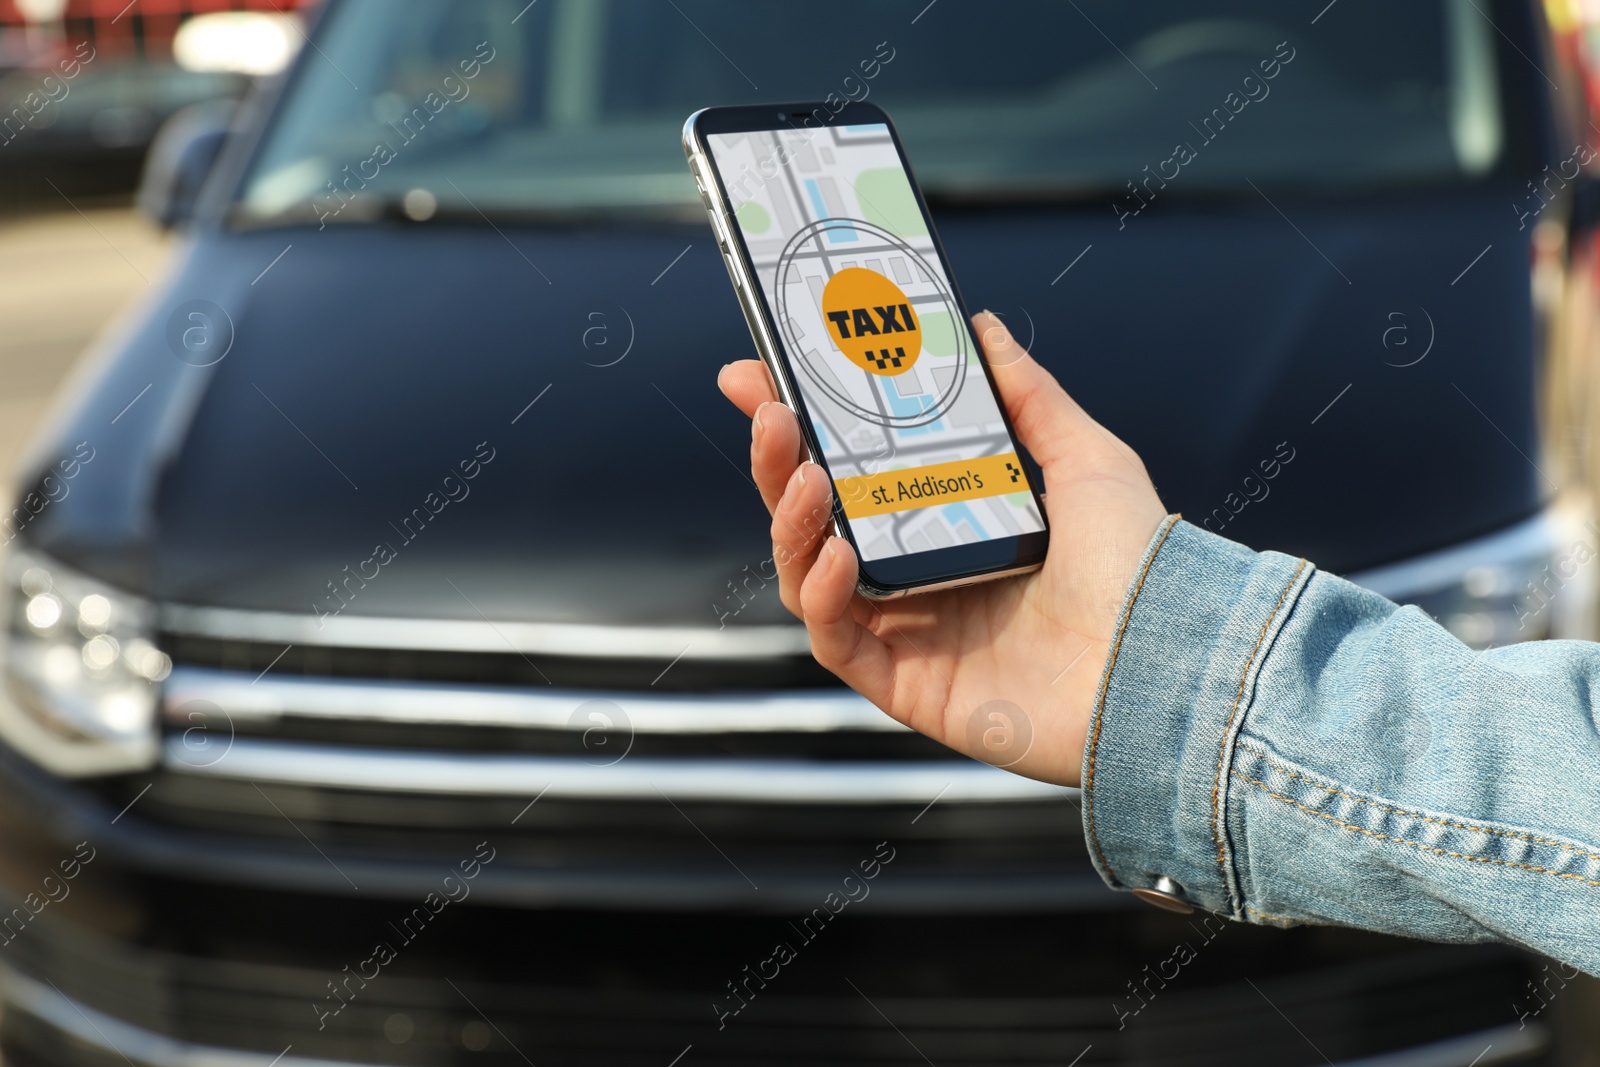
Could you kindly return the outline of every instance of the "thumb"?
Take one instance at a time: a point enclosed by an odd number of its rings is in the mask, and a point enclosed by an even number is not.
[[[1037,363],[1014,338],[998,316],[986,310],[971,317],[1002,400],[1019,439],[1046,472],[1074,457],[1083,458],[1088,450],[1101,451],[1112,438],[1066,392],[1052,374]]]

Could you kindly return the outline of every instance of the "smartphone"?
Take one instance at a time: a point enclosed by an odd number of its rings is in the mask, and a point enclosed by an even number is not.
[[[684,123],[683,145],[752,336],[785,405],[795,411],[810,458],[826,470],[835,488],[832,530],[852,542],[860,562],[859,591],[882,600],[1034,571],[1043,563],[1049,533],[1037,486],[1023,458],[891,118],[876,105],[835,100],[833,109],[822,103],[708,108],[695,113]]]

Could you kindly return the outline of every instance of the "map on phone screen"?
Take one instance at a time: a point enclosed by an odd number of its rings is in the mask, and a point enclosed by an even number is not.
[[[888,128],[881,124],[708,135],[707,139],[760,285],[863,560],[872,560],[1041,531],[1045,526],[979,358],[969,325],[963,320]]]

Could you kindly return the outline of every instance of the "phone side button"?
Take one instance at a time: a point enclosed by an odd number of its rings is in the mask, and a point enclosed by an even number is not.
[[[742,289],[742,283],[734,261],[729,253],[724,250],[723,255],[724,261],[735,288]]]

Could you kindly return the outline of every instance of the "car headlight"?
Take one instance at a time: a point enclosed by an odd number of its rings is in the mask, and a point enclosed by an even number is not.
[[[1600,541],[1580,523],[1584,513],[1565,501],[1532,518],[1501,531],[1413,559],[1350,575],[1349,579],[1399,603],[1417,605],[1468,645],[1479,649],[1550,637],[1594,638],[1595,566],[1590,562],[1600,550]]]
[[[0,698],[0,737],[56,774],[71,776],[112,773],[151,766],[158,753],[156,714],[160,683],[170,671],[170,660],[153,642],[153,613],[147,603],[31,550],[17,549],[4,561],[0,608],[5,620],[3,657],[4,693]]]

